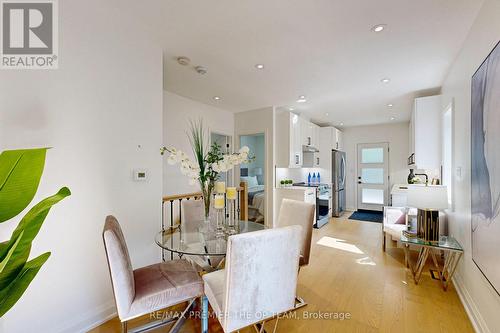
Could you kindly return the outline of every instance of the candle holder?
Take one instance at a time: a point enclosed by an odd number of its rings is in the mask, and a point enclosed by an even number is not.
[[[220,238],[224,237],[225,233],[224,226],[225,215],[224,211],[225,207],[225,196],[222,194],[216,194],[214,198],[214,207],[216,211],[216,227],[215,234],[216,238]]]
[[[236,205],[237,191],[236,187],[228,187],[226,196],[228,203],[228,210],[226,230],[226,234],[228,235],[232,235],[238,233],[238,222],[236,212]]]
[[[238,233],[238,229],[239,225],[238,220],[236,214],[236,203],[234,199],[230,200],[229,199],[228,202],[229,213],[227,221],[226,229],[226,233],[228,236],[233,235]]]

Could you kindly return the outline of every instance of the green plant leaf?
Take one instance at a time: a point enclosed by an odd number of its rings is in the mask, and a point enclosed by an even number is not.
[[[37,190],[44,167],[47,148],[42,148],[38,149],[14,150],[5,151],[0,154],[0,222],[3,222],[17,215],[26,208],[33,198]]]
[[[8,250],[7,254],[4,259],[0,262],[0,273],[2,273],[2,272],[13,253],[17,247],[24,233],[24,230],[18,237],[16,241],[12,247]]]
[[[28,262],[24,266],[17,276],[13,280],[9,285],[4,288],[0,289],[0,318],[17,302],[24,293],[28,287],[31,282],[37,274],[40,269],[50,256],[50,252],[47,252]]]
[[[38,233],[44,221],[52,206],[71,194],[70,190],[64,186],[54,195],[43,200],[31,208],[21,221],[16,229],[14,230],[10,239],[8,247],[3,248],[0,254],[0,260],[3,260],[7,254],[8,249],[10,249],[17,240],[19,236],[23,233],[22,237],[20,238],[19,243],[12,254],[11,258],[4,269],[0,274],[0,290],[6,287],[19,273],[28,259],[32,241]]]

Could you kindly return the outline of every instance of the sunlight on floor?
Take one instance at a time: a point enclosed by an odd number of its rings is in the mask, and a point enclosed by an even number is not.
[[[340,250],[349,252],[357,254],[364,254],[358,247],[354,245],[349,243],[345,243],[345,240],[333,238],[334,237],[323,236],[316,244],[333,248]]]
[[[366,265],[374,266],[377,264],[369,257],[366,257],[358,259],[356,261],[357,264]]]

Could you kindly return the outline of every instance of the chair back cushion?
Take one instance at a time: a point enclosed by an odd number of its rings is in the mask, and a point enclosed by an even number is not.
[[[204,201],[201,199],[192,199],[188,200],[181,200],[181,226],[182,232],[185,232],[188,238],[197,235],[197,231],[199,226],[200,226],[200,222],[204,220]],[[199,241],[197,238],[195,239],[184,239],[188,242]]]
[[[290,226],[290,227],[271,229],[240,234],[229,237],[227,247],[224,295],[222,302],[222,308],[223,314],[220,318],[225,332],[232,332],[275,315],[292,309],[295,301],[298,270],[299,252],[299,242],[302,231],[301,226]]]
[[[119,318],[124,318],[128,312],[135,296],[135,287],[134,276],[129,254],[121,228],[118,222],[114,216],[107,216],[103,232],[103,237],[110,274]]]
[[[303,229],[303,233],[300,242],[301,259],[300,264],[305,266],[309,263],[313,226],[315,218],[315,210],[316,206],[314,204],[288,199],[283,199],[280,209],[278,220],[278,227],[282,227],[294,225],[300,225]]]

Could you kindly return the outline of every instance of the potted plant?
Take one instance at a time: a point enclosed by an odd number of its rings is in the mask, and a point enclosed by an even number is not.
[[[203,125],[202,119],[190,122],[190,129],[188,136],[195,158],[195,163],[190,159],[185,152],[173,148],[161,147],[161,155],[168,154],[167,162],[171,165],[180,164],[180,171],[189,178],[189,183],[192,184],[198,183],[203,196],[205,212],[205,220],[209,220],[210,205],[215,184],[221,172],[226,172],[238,165],[244,163],[248,163],[252,158],[249,157],[249,147],[243,146],[237,153],[227,154],[223,153],[220,147],[216,142],[209,146],[209,134]]]
[[[33,206],[21,220],[17,227],[13,232],[9,240],[0,243],[0,318],[14,306],[28,287],[50,255],[50,251],[28,261],[32,242],[38,233],[51,207],[72,193],[67,187],[63,187],[55,194],[46,198]],[[15,150],[4,151],[0,155],[0,223],[15,217],[25,209],[31,202],[37,190],[44,167],[47,148],[37,149]]]

